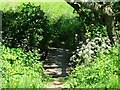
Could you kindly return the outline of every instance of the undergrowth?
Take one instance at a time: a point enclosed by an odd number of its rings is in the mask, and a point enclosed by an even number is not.
[[[40,55],[35,52],[34,53],[30,52],[24,53],[22,49],[18,48],[13,48],[11,49],[2,45],[1,44],[0,53],[1,54],[0,57],[1,61],[2,59],[0,67],[2,71],[2,88],[43,88],[46,82],[49,82],[51,80],[49,76],[45,74],[44,75],[42,64],[40,61],[37,61],[40,59]]]
[[[80,65],[76,67],[70,76],[66,79],[64,84],[65,88],[118,88],[119,86],[118,77],[119,73],[118,70],[119,62],[118,55],[119,51],[119,47],[111,47],[113,48],[109,49],[109,53],[108,51],[103,53],[104,54],[99,54],[95,61],[93,62],[89,65]]]

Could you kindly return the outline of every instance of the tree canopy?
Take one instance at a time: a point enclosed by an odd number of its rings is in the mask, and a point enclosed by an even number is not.
[[[119,5],[119,3],[117,2],[113,2],[113,0],[110,2],[111,1],[107,2],[108,1],[104,2],[97,2],[93,1],[95,2],[90,2],[90,0],[65,0],[70,6],[74,8],[74,10],[76,10],[78,14],[81,12],[81,7],[84,7],[90,9],[95,14],[97,13],[99,19],[101,19],[103,16],[105,20],[105,24],[107,28],[107,32],[112,45],[116,43],[115,42],[114,38],[116,35],[114,28],[115,18],[120,15],[120,11],[119,10],[115,10],[114,12],[114,6],[113,8],[114,4],[118,3],[117,5]]]

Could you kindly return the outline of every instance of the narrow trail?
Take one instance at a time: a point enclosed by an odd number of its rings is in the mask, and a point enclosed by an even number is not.
[[[63,84],[59,79],[59,77],[63,77],[63,78],[69,75],[67,74],[70,72],[70,68],[68,64],[69,63],[69,59],[71,55],[72,54],[70,50],[66,49],[58,48],[51,48],[50,47],[48,56],[46,60],[47,61],[45,61],[43,66],[45,70],[45,73],[51,75],[53,79],[53,80],[50,84],[45,87],[46,88],[64,88],[63,85]]]
[[[44,88],[64,88],[63,83],[60,81],[58,80],[60,79],[54,78],[54,80]]]

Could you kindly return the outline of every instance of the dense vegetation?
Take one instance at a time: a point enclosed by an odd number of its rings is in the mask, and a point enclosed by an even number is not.
[[[118,47],[115,47],[111,48],[107,50],[102,54],[99,53],[98,57],[96,58],[94,62],[93,62],[89,65],[85,65],[77,66],[72,73],[67,79],[64,84],[66,88],[116,88],[120,87],[119,84],[118,78],[119,72],[118,68],[119,66],[119,61],[118,57],[119,53],[119,49]]]
[[[49,30],[48,30],[47,26],[48,28],[48,22],[47,17],[46,17],[44,12],[42,11],[40,6],[35,6],[29,3],[28,4],[24,4],[19,7],[18,6],[15,10],[11,9],[4,12],[3,13],[3,34],[2,32],[3,38],[2,36],[4,45],[8,46],[12,48],[22,48],[26,51],[32,51],[37,50],[41,48],[44,48],[42,47],[43,45],[41,44],[47,44],[47,39],[50,38],[47,35]],[[46,42],[46,43],[44,43],[42,42]]]
[[[24,4],[20,3],[11,3],[11,4],[6,3],[0,4],[6,7],[3,11],[3,16],[2,20],[3,22],[2,37],[3,41],[0,47],[0,58],[2,61],[1,65],[2,73],[2,87],[7,88],[43,88],[45,84],[51,80],[48,75],[44,74],[44,70],[42,66],[42,61],[44,61],[48,53],[49,47],[57,47],[70,49],[74,52],[70,59],[70,65],[73,70],[68,77],[64,80],[64,86],[67,88],[116,88],[119,86],[118,79],[119,72],[118,71],[119,61],[118,57],[119,51],[119,44],[111,46],[107,31],[107,29],[104,22],[104,18],[100,15],[95,14],[91,10],[81,7],[81,12],[77,12],[65,2],[60,2],[58,3],[54,2],[44,3],[46,2],[34,3],[35,4],[29,3]],[[115,29],[117,33],[117,38],[115,42],[119,43],[120,31],[119,32],[120,26],[120,19],[118,16],[115,20]],[[119,11],[120,9],[119,4],[113,4],[114,11]],[[18,8],[14,5],[19,4]],[[99,16],[103,19],[98,19]],[[13,7],[9,7],[9,5],[12,6]]]
[[[11,49],[2,45],[0,45],[1,49],[0,47],[0,58],[2,61],[1,65],[3,66],[1,66],[2,72],[2,87],[7,88],[42,88],[46,82],[50,81],[50,77],[47,75],[45,75],[43,70],[44,70],[42,66],[42,63],[38,61],[40,59],[40,55],[36,52],[33,53],[31,52],[24,53],[22,49],[18,48],[15,48]]]

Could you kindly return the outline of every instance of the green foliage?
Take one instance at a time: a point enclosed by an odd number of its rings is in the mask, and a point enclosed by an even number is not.
[[[72,73],[67,79],[64,84],[65,86],[65,88],[117,88],[119,87],[118,78],[119,72],[118,74],[119,58],[118,60],[119,47],[114,47],[110,49],[109,48],[109,52],[107,51],[106,51],[102,54],[99,55],[96,60],[89,65],[83,65],[79,66],[79,64]]]
[[[92,39],[96,37],[99,37],[100,35],[104,36],[108,36],[107,35],[106,27],[102,24],[101,23],[93,12],[87,9],[85,9],[82,7],[78,17],[77,13],[76,15],[75,13],[74,16],[68,15],[63,15],[57,18],[56,22],[54,22],[51,28],[53,30],[52,39],[53,39],[52,41],[54,46],[58,46],[57,45],[65,47],[65,48],[76,49],[76,47],[79,43],[80,41],[84,41],[88,38],[92,38]],[[77,34],[78,36],[76,37],[75,35]],[[61,43],[63,42],[64,44]]]
[[[29,22],[29,15],[31,18],[31,15],[35,14],[38,12],[42,13],[42,10],[38,11],[37,7],[40,7],[38,6],[39,4],[44,11],[45,13],[46,14],[42,16],[47,16],[48,22],[47,21],[43,23],[43,24],[47,26],[37,27],[37,25],[39,23],[41,24],[41,22],[38,22],[35,26],[34,25],[34,23],[30,23],[37,29],[34,30],[34,28],[32,28],[31,32],[29,33],[33,33],[34,32],[35,34],[36,35],[24,35],[26,36],[25,39],[22,40],[22,36],[19,40],[16,40],[16,38],[17,37],[12,35],[15,39],[9,40],[8,38],[10,35],[8,34],[4,35],[3,39],[5,38],[4,42],[8,43],[7,42],[7,40],[11,43],[20,42],[24,42],[24,44],[17,45],[18,46],[30,49],[32,48],[32,49],[40,46],[40,47],[44,48],[44,45],[48,46],[48,44],[49,42],[51,46],[68,48],[71,49],[75,49],[79,42],[85,40],[85,36],[86,38],[88,37],[93,38],[100,35],[101,34],[104,36],[106,36],[106,28],[102,25],[99,22],[99,21],[93,13],[93,12],[89,10],[82,7],[78,18],[78,14],[77,13],[73,13],[73,8],[69,6],[66,2],[49,2],[51,3],[46,2],[42,2],[38,3],[33,3],[36,5],[20,6],[21,9],[19,11],[23,11],[21,10],[23,6],[25,7],[25,11],[22,14],[25,14],[26,18],[23,17],[25,24],[22,25],[27,26],[27,29],[28,29],[29,29],[28,25],[25,25],[31,22],[31,21]],[[78,34],[77,40],[75,40],[75,34]],[[38,31],[40,33],[42,33],[42,34],[40,34],[36,33]],[[34,12],[34,8],[36,8],[36,11]],[[42,27],[46,27],[46,29],[42,29],[44,28]],[[43,28],[39,30],[38,29],[39,28]],[[4,37],[8,36],[7,38],[7,39]],[[12,28],[13,32],[15,31]],[[27,13],[31,13],[30,15]],[[18,22],[18,26],[20,26],[19,24]],[[43,31],[45,34],[43,35]],[[17,44],[14,44],[12,45],[16,45]],[[40,14],[41,16],[43,15],[41,14]],[[33,22],[35,21],[33,20],[32,20]],[[24,30],[22,31],[26,31],[26,30]],[[37,30],[35,32],[33,31]],[[27,11],[28,9],[28,12],[26,12]],[[8,29],[6,26],[5,27]],[[19,35],[18,35],[17,36],[21,36]],[[54,5],[54,9],[53,7]],[[31,12],[32,10],[33,12]],[[28,32],[29,30],[27,30]],[[31,40],[30,37],[31,36]],[[14,16],[15,18],[15,15]]]
[[[37,50],[47,48],[49,43],[52,46],[57,47],[55,46],[62,47],[76,50],[77,44],[79,47],[71,59],[71,61],[74,65],[78,64],[78,65],[70,76],[65,83],[65,87],[79,88],[82,87],[88,88],[95,87],[108,87],[113,88],[118,86],[118,82],[115,82],[118,80],[117,73],[117,65],[118,61],[117,56],[118,55],[117,48],[113,48],[113,50],[107,50],[103,53],[104,50],[109,47],[109,41],[102,36],[107,36],[106,28],[102,19],[105,19],[100,14],[94,13],[90,10],[83,7],[81,7],[81,11],[79,12],[79,16],[75,12],[73,15],[73,8],[69,6],[66,2],[61,2],[57,3],[53,2],[36,2],[35,5],[29,3],[27,4],[23,4],[20,2],[21,5],[19,7],[15,7],[16,3],[6,3],[6,5],[0,4],[7,8],[12,6],[14,8],[3,10],[3,32],[2,39],[3,37],[3,42],[6,46],[13,47],[18,47],[18,49],[10,49],[3,46],[0,52],[0,57],[2,60],[1,66],[3,71],[3,87],[10,87],[35,88],[43,87],[43,83],[47,81],[46,75],[43,74],[43,69],[41,63],[37,61],[42,57],[39,55]],[[119,20],[119,15],[116,19],[116,29],[118,36],[118,40],[120,35],[119,29],[120,27]],[[119,10],[119,4],[115,3],[113,6],[115,12]],[[85,62],[89,66],[83,65],[79,66],[82,60],[84,64]],[[102,52],[100,56],[95,59],[99,52],[97,51]],[[29,52],[25,53],[21,50],[23,49]],[[28,50],[34,50],[34,54]],[[77,33],[79,37],[75,36]],[[94,62],[90,62],[94,60]]]
[[[95,13],[95,12],[90,10],[83,7],[81,7],[81,9],[79,13],[78,12],[79,16],[80,22],[83,24],[81,25],[85,31],[86,32],[86,36],[91,38],[95,38],[97,36],[98,37],[101,33],[103,36],[107,36],[106,27],[105,29],[103,17],[97,13]]]
[[[51,42],[52,46],[54,46],[66,48],[73,49],[71,48],[75,49],[76,48],[75,44],[76,46],[75,40],[76,42],[75,38],[75,34],[79,32],[80,32],[79,25],[80,24],[77,18],[75,17],[68,17],[64,15],[64,16],[59,17],[59,19],[51,25],[52,33],[52,39],[51,37],[52,41],[52,44]]]
[[[0,58],[2,61],[1,65],[2,73],[2,87],[5,88],[43,88],[45,83],[49,81],[50,80],[49,76],[44,74],[42,64],[40,61],[37,61],[40,59],[40,55],[36,52],[32,53],[33,52],[24,53],[22,49],[17,48],[15,49],[16,48],[11,49],[7,47],[7,49],[5,46],[1,46],[0,52],[1,56],[0,54]]]
[[[22,4],[21,6],[19,6],[15,9],[12,8],[8,10],[3,12],[3,31],[2,35],[3,37],[3,41],[4,45],[11,47],[19,47],[24,49],[28,51],[31,50],[35,50],[39,49],[41,44],[42,44],[42,39],[43,41],[46,37],[48,29],[48,22],[47,17],[46,17],[44,12],[41,9],[40,5],[38,6],[36,6],[30,3],[26,4]]]

